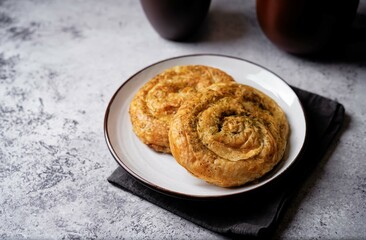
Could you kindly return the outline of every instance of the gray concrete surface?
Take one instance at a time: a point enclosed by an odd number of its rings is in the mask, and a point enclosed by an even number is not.
[[[207,20],[197,41],[181,43],[164,40],[157,35],[147,21],[137,0],[61,0],[0,0],[0,239],[221,239],[225,237],[199,227],[128,193],[111,186],[106,179],[117,166],[106,146],[103,133],[104,111],[113,93],[128,77],[147,65],[169,57],[195,53],[219,53],[248,59],[270,69],[293,85],[339,101],[345,106],[347,115],[346,127],[335,149],[317,167],[290,204],[279,225],[274,237],[282,239],[366,239],[366,160],[366,62],[336,60],[316,61],[296,57],[283,52],[270,43],[260,30],[255,15],[255,1],[230,0],[226,1],[213,0]],[[366,4],[361,0],[360,11],[366,14]]]

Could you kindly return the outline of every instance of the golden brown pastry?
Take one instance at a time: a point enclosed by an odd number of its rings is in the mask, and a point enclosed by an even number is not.
[[[146,144],[158,152],[163,152],[170,153],[168,135],[170,122],[173,116],[184,101],[189,98],[197,92],[205,89],[214,83],[221,82],[233,82],[232,77],[218,69],[206,66],[198,65],[190,65],[186,66],[178,66],[170,68],[159,74],[147,82],[136,94],[131,102],[129,111],[131,120],[133,126],[133,130],[140,139]]]
[[[210,183],[224,187],[239,186],[259,178],[271,170],[283,157],[286,147],[289,130],[289,126],[283,110],[269,97],[263,93],[249,86],[236,83],[228,83],[224,84],[214,84],[205,92],[197,93],[194,97],[183,104],[177,112],[171,122],[169,135],[170,149],[177,162],[194,175]]]

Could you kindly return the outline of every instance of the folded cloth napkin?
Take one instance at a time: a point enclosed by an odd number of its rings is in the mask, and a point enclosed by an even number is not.
[[[197,200],[177,198],[160,193],[147,187],[131,176],[122,168],[118,167],[108,179],[109,182],[140,197],[177,215],[210,230],[229,236],[236,237],[254,237],[267,236],[272,232],[280,214],[284,211],[286,204],[291,198],[310,171],[320,161],[337,137],[344,120],[344,107],[339,103],[323,97],[297,88],[293,88],[300,100],[304,109],[307,120],[308,136],[306,141],[306,145],[299,157],[291,167],[281,178],[257,190],[231,197],[223,198],[215,200]]]

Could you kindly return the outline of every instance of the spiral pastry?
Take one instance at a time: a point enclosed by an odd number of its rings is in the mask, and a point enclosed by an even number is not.
[[[218,69],[206,66],[198,65],[189,65],[185,66],[177,66],[164,71],[148,81],[136,94],[131,102],[129,112],[134,132],[142,141],[156,151],[161,152],[170,153],[169,141],[168,136],[170,121],[181,105],[185,101],[197,92],[205,89],[214,83],[223,82],[233,82],[232,77]]]
[[[227,83],[225,84],[214,84],[207,91],[197,94],[191,99],[185,102],[177,112],[171,122],[169,134],[170,148],[177,162],[195,176],[213,184],[224,187],[230,187],[239,186],[259,178],[271,170],[283,157],[286,147],[289,130],[289,126],[284,112],[272,99],[263,93],[249,86],[236,83]]]

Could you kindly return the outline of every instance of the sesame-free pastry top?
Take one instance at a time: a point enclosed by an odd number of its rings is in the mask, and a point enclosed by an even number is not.
[[[252,87],[237,83],[219,83],[211,86],[205,91],[196,94],[184,102],[171,121],[169,135],[170,148],[176,161],[194,175],[210,183],[223,187],[233,187],[245,184],[261,177],[273,169],[275,165],[279,163],[285,152],[289,131],[289,125],[284,112],[276,102],[264,93]]]
[[[129,112],[133,130],[140,140],[156,151],[160,152],[171,153],[170,149],[168,135],[170,124],[172,118],[182,104],[196,93],[205,89],[214,83],[223,82],[221,83],[234,82],[233,78],[224,72],[216,68],[200,65],[187,65],[183,66],[176,66],[168,69],[158,74],[147,82],[138,90],[130,104]]]

